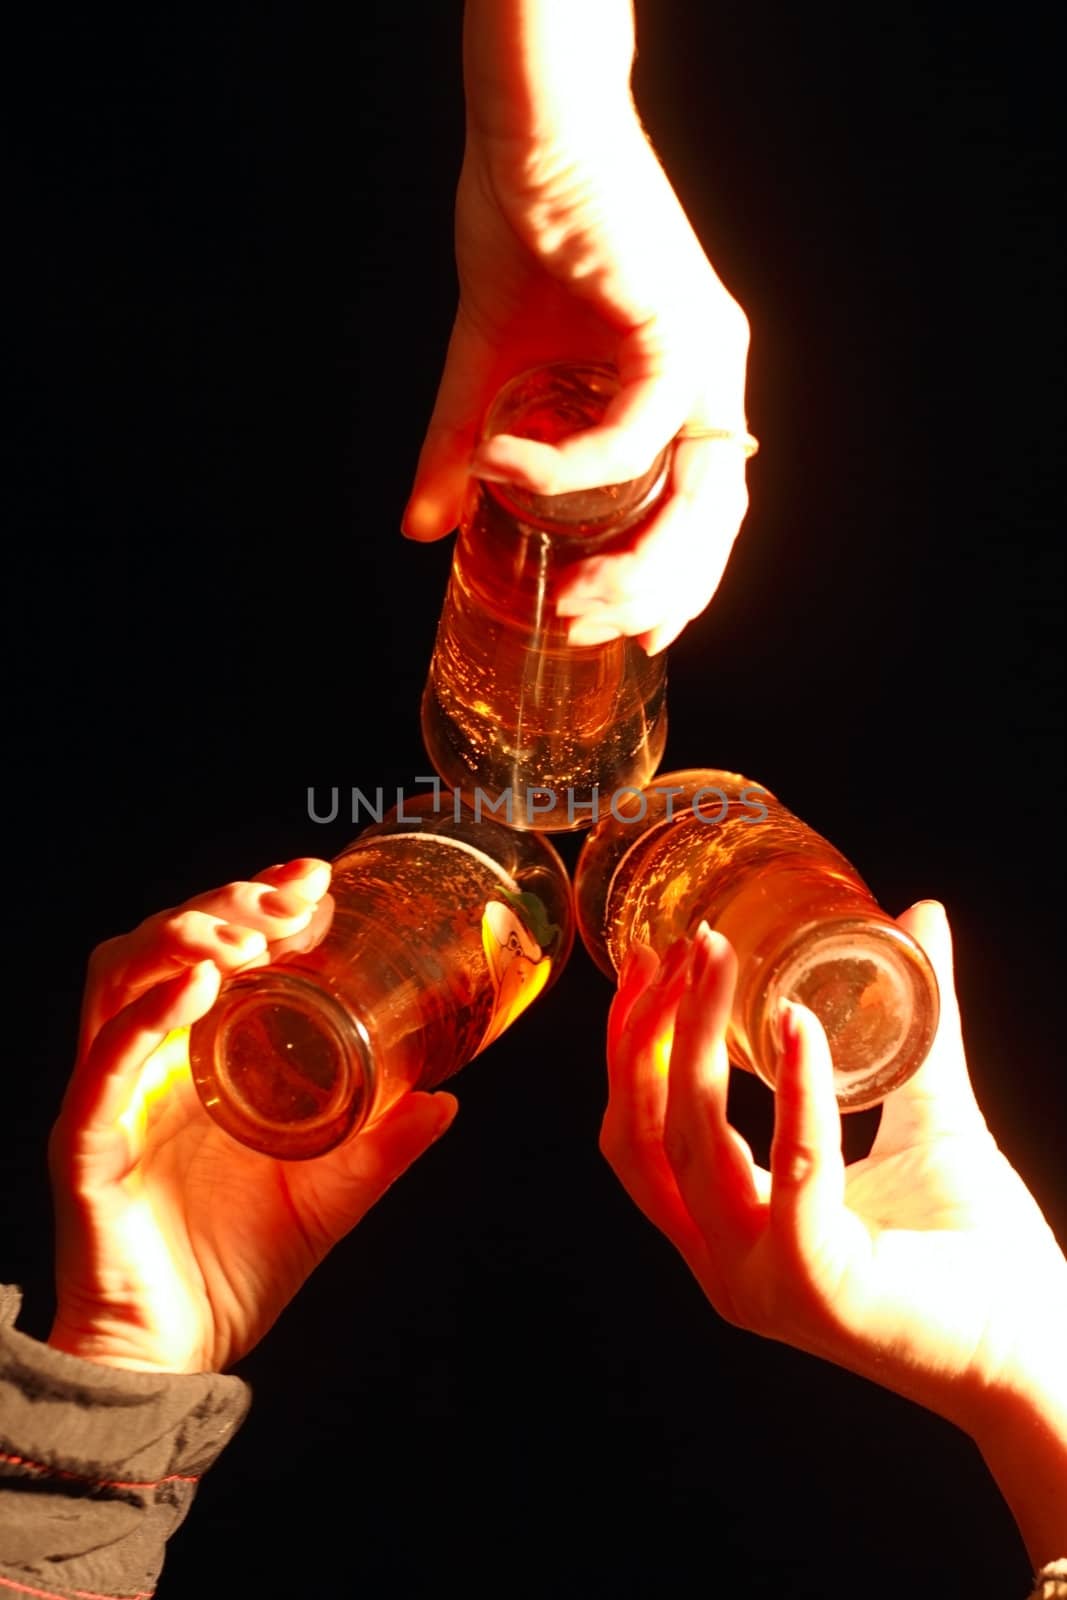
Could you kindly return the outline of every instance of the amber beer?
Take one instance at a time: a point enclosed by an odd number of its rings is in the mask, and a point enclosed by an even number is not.
[[[917,1071],[932,1045],[940,1010],[936,978],[922,949],[880,908],[856,870],[834,847],[786,809],[768,790],[736,774],[712,769],[666,773],[641,795],[620,796],[583,845],[574,884],[582,939],[601,970],[614,977],[632,941],[647,943],[660,955],[704,920],[728,938],[738,956],[738,981],[727,1041],[731,1059],[773,1085],[779,1053],[776,1019],[780,998],[798,1000],[819,1016],[830,1043],[839,1105],[849,1111],[875,1104]]]
[[[335,861],[331,886],[334,909],[328,932],[317,948],[225,980],[214,1008],[190,1033],[190,1057],[194,1080],[206,1109],[226,1132],[253,1149],[287,1160],[319,1156],[371,1122],[409,1089],[433,1089],[487,1047],[560,973],[573,943],[572,899],[567,872],[548,840],[473,818],[444,794],[419,796],[362,833]]]
[[[422,705],[422,732],[428,754],[439,775],[469,803],[479,793],[497,816],[519,829],[570,831],[591,825],[594,793],[648,782],[662,757],[666,735],[664,655],[651,660],[631,638],[583,648],[567,645],[568,620],[554,614],[560,589],[578,561],[629,547],[666,492],[670,449],[639,480],[551,497],[536,496],[514,486],[471,480],[460,522],[452,570]],[[513,380],[500,392],[486,420],[482,437],[504,432],[552,443],[597,423],[620,384],[609,366],[567,363],[538,368]]]

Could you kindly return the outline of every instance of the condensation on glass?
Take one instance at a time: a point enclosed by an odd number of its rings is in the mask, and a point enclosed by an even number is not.
[[[630,548],[666,491],[671,452],[668,448],[641,479],[553,497],[538,496],[508,485],[471,480],[462,512],[453,563],[422,706],[422,731],[428,754],[439,775],[471,805],[476,797],[515,828],[567,832],[591,825],[594,794],[646,783],[657,770],[666,738],[665,655],[651,660],[632,638],[579,648],[567,645],[568,620],[556,617],[556,599],[577,561]],[[485,421],[483,437],[505,432],[553,443],[598,423],[619,385],[613,367],[563,362],[535,369],[513,380],[500,392]]]
[[[731,1059],[773,1085],[780,1053],[777,1019],[779,999],[795,999],[817,1014],[829,1039],[838,1104],[846,1111],[874,1105],[918,1070],[933,1043],[939,1012],[938,986],[930,963],[918,944],[882,910],[855,869],[833,846],[789,811],[764,787],[734,773],[702,768],[659,775],[644,795],[621,797],[583,844],[575,879],[578,922],[583,941],[600,968],[613,978],[633,941],[649,944],[659,955],[705,920],[729,939],[738,956],[738,980],[727,1042]]]

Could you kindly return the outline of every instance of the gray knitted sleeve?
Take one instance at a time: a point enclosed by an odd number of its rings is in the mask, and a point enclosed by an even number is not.
[[[213,1463],[245,1417],[251,1394],[240,1378],[215,1374],[163,1375],[124,1371],[71,1357],[18,1332],[14,1325],[21,1301],[20,1291],[0,1284],[0,1599],[9,1594],[56,1600],[148,1600],[162,1566],[166,1540],[185,1518],[202,1473]]]

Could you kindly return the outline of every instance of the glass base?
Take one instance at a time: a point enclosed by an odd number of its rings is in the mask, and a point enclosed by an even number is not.
[[[423,695],[421,715],[422,741],[434,769],[447,788],[459,794],[463,807],[515,830],[545,833],[585,832],[608,813],[615,797],[650,784],[663,757],[667,735],[667,713],[662,700],[649,721],[644,712],[632,720],[632,727],[613,728],[611,737],[605,736],[599,770],[586,754],[580,769],[560,761],[558,750],[548,749],[519,757],[498,735],[494,740],[473,722],[463,729],[443,708],[431,676]]]
[[[780,1059],[776,1019],[779,999],[786,998],[804,1005],[818,1017],[826,1034],[833,1062],[835,1091],[841,1111],[863,1110],[878,1103],[918,1071],[933,1044],[939,1013],[939,995],[933,971],[915,942],[893,924],[852,919],[822,923],[800,932],[773,965],[762,986],[759,1060],[748,1065],[773,1086],[773,1075],[764,1068]]]
[[[213,1010],[190,1030],[190,1059],[194,1082],[206,1110],[223,1130],[249,1148],[278,1159],[297,1160],[318,1157],[340,1144],[365,1121],[373,1101],[374,1071],[368,1037],[356,1018],[326,991],[293,973],[252,971],[226,983]]]

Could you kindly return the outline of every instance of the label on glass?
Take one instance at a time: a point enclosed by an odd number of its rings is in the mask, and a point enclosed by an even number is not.
[[[494,1041],[548,985],[561,943],[561,928],[551,921],[544,900],[523,886],[491,856],[462,838],[415,831],[370,837],[347,853],[335,874],[335,892],[359,902],[358,921],[364,932],[388,925],[388,939],[366,938],[361,946],[362,974],[373,971],[377,992],[390,998],[381,1008],[391,1031],[387,1047],[397,1078],[426,1091],[437,1086]]]
[[[552,959],[544,950],[558,934],[558,928],[549,923],[543,902],[534,894],[524,893],[487,901],[481,921],[482,942],[493,988],[493,1010],[479,1049],[485,1049],[532,1003],[545,987],[551,971]]]

